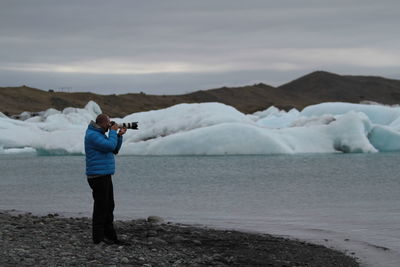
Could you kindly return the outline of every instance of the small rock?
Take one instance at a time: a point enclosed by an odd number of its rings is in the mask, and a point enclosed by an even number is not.
[[[101,259],[102,257],[103,256],[99,253],[96,253],[94,256],[95,259]]]
[[[162,223],[164,221],[161,217],[157,216],[150,216],[147,218],[147,222],[152,223],[158,224],[156,223]]]
[[[213,260],[215,261],[219,261],[224,260],[224,257],[222,255],[218,254],[214,254],[212,257]]]
[[[151,230],[150,229],[147,233],[148,238],[149,237],[152,237],[157,236],[157,231]]]
[[[35,260],[31,258],[27,258],[26,257],[25,262],[31,265],[33,265],[35,262]]]
[[[63,257],[68,256],[72,256],[72,253],[68,252],[61,252],[60,255],[61,256]]]
[[[203,243],[201,241],[197,240],[193,240],[193,243],[197,245],[201,245]]]
[[[177,260],[174,262],[175,265],[182,264],[184,261],[181,259]]]
[[[168,243],[166,241],[159,238],[154,237],[150,237],[149,236],[148,241],[152,242],[152,244],[165,245]]]
[[[123,264],[125,264],[129,263],[129,259],[127,257],[123,257],[121,260],[122,265]]]
[[[173,237],[172,240],[174,242],[182,242],[187,241],[187,239],[179,235],[177,235]]]

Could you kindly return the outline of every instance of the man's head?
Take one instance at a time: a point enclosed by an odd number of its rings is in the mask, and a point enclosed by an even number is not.
[[[108,115],[104,114],[101,114],[96,117],[96,124],[99,125],[106,133],[109,129],[110,125],[110,119]]]

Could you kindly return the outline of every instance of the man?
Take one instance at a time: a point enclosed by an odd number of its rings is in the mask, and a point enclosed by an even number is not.
[[[129,245],[128,243],[118,240],[113,224],[114,217],[113,214],[115,203],[114,205],[113,187],[111,175],[115,173],[115,163],[114,154],[117,154],[122,144],[123,135],[126,133],[126,128],[121,128],[117,134],[118,124],[111,124],[109,117],[105,114],[99,114],[95,122],[91,121],[87,129],[84,142],[85,146],[86,160],[86,173],[89,184],[91,188],[94,201],[92,224],[92,237],[95,244],[102,242],[109,244],[120,244]],[[108,137],[104,134],[109,130]]]

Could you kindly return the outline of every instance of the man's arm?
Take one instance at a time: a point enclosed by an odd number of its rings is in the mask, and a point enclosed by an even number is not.
[[[121,147],[123,138],[121,135],[116,135],[118,136],[117,139],[117,144],[115,150],[113,152],[114,154],[118,154],[119,151]]]
[[[126,133],[127,129],[125,128],[121,128],[123,129],[120,129],[117,135],[118,139],[117,140],[117,145],[114,151],[113,152],[114,154],[118,154],[118,153],[120,149],[122,144],[123,138],[122,136]]]
[[[117,134],[116,130],[110,129],[109,136],[108,138],[103,135],[99,134],[93,134],[90,136],[90,140],[94,147],[98,150],[104,152],[112,152],[116,149],[118,141]]]

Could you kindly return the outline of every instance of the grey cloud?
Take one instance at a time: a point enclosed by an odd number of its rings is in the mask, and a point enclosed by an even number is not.
[[[284,80],[290,80],[290,74],[304,72],[311,67],[304,61],[304,68],[296,71],[283,71],[268,69],[260,70],[261,66],[276,63],[268,61],[276,58],[261,52],[266,49],[283,49],[338,48],[372,48],[380,50],[398,51],[400,39],[397,33],[399,1],[287,1],[237,1],[225,0],[189,1],[185,0],[177,1],[105,1],[101,0],[83,1],[39,1],[1,1],[0,9],[0,67],[21,64],[67,64],[71,62],[83,62],[101,59],[120,60],[124,62],[182,62],[214,66],[219,63],[235,66],[235,71],[224,71],[220,73],[187,74],[155,74],[138,76],[134,79],[121,76],[102,76],[115,83],[116,87],[134,87],[136,81],[149,91],[158,91],[162,89],[155,83],[166,84],[167,92],[189,88],[199,88],[198,84],[211,85],[220,84],[215,77],[222,76],[226,85],[249,81],[263,73],[267,84],[270,80],[268,76],[280,77]],[[96,85],[91,78],[79,73],[72,74],[12,72],[3,72],[1,76],[18,83],[29,75],[30,81],[42,79],[45,87],[58,86],[64,78],[67,83],[72,77],[82,83],[81,88],[104,87],[100,82]],[[327,63],[326,68],[342,70],[347,68],[353,72],[370,70],[361,66],[354,68],[343,62],[335,67]],[[276,57],[277,62],[287,63],[287,58]],[[386,68],[375,69],[375,73],[382,73]],[[185,80],[184,85],[175,79]],[[319,63],[314,68],[324,68]],[[156,82],[145,82],[149,78]],[[393,74],[391,68],[387,75]],[[242,69],[238,70],[237,65],[241,65]]]

